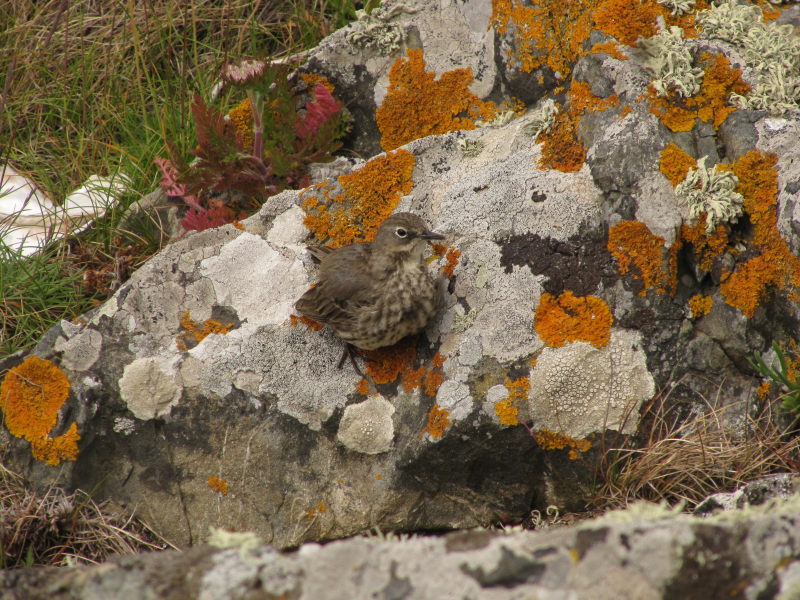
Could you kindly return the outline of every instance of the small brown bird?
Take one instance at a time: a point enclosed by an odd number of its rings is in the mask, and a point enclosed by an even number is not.
[[[295,307],[302,315],[327,325],[345,341],[347,346],[339,367],[348,353],[355,368],[360,373],[353,357],[353,347],[365,350],[371,350],[391,345],[403,338],[421,331],[436,311],[437,303],[436,288],[423,263],[423,253],[427,242],[444,239],[443,235],[430,231],[423,220],[414,214],[402,212],[391,216],[382,223],[373,242],[356,243],[336,249],[320,246],[307,247],[312,255],[320,260],[319,281],[296,302]]]

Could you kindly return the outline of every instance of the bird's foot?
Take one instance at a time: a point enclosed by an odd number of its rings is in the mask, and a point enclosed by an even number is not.
[[[365,376],[357,364],[355,359],[356,353],[356,349],[353,345],[349,343],[345,343],[345,347],[337,367],[337,369],[341,370],[343,366],[345,359],[349,357],[351,364],[356,372],[360,377],[365,378]]]

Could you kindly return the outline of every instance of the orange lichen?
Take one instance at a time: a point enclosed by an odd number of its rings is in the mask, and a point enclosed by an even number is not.
[[[179,324],[183,331],[176,340],[176,346],[181,350],[185,352],[188,348],[187,340],[193,339],[197,343],[201,342],[207,336],[213,334],[225,335],[233,328],[234,323],[223,324],[213,319],[208,319],[202,323],[197,322],[191,319],[189,312],[185,312],[179,320]]]
[[[246,231],[245,227],[240,221],[236,220],[229,223],[233,226],[238,229],[242,231]]]
[[[228,484],[226,480],[221,478],[212,476],[207,479],[207,483],[210,488],[219,493],[226,496],[229,492]]]
[[[572,461],[579,457],[580,453],[587,452],[592,446],[591,442],[587,439],[577,439],[565,434],[554,432],[544,428],[533,434],[538,445],[545,450],[562,450],[570,447],[568,456]]]
[[[771,382],[767,381],[764,381],[757,387],[756,392],[757,398],[763,403],[769,396],[771,389]]]
[[[672,91],[667,97],[659,96],[653,87],[650,87],[647,95],[650,101],[650,111],[659,117],[670,130],[677,132],[692,131],[696,119],[712,123],[716,130],[736,108],[728,104],[728,98],[733,92],[743,95],[749,92],[750,86],[741,79],[741,70],[731,66],[728,58],[723,54],[712,55],[703,52],[700,63],[705,65],[703,80],[698,93],[690,98],[684,98]]]
[[[599,348],[606,346],[610,340],[613,317],[605,301],[595,296],[576,296],[568,290],[556,298],[548,293],[542,294],[535,316],[535,329],[540,338],[550,347],[560,347],[570,342],[581,341],[588,342]]]
[[[369,384],[367,378],[363,378],[356,384],[356,392],[362,395],[367,395],[369,392]]]
[[[599,30],[615,38],[625,45],[635,46],[639,37],[650,37],[658,33],[657,18],[665,14],[665,10],[653,0],[606,0],[601,2],[594,14],[594,21]]]
[[[432,359],[430,367],[422,366],[416,369],[407,368],[402,375],[402,382],[403,388],[406,393],[411,393],[416,389],[421,388],[424,393],[429,396],[435,397],[439,387],[444,379],[442,369],[445,358],[437,352]]]
[[[340,176],[338,180],[345,192],[330,200],[330,207],[319,202],[319,198],[313,195],[304,198],[300,205],[306,213],[304,223],[314,234],[319,241],[329,240],[329,246],[336,248],[356,242],[373,240],[379,226],[393,212],[403,195],[410,193],[413,187],[412,176],[415,163],[414,155],[404,149],[371,159],[362,168],[349,174]],[[321,194],[327,200],[330,187],[321,187],[311,192]]]
[[[474,119],[492,120],[497,112],[493,103],[483,101],[468,90],[473,78],[470,68],[456,69],[442,74],[437,81],[435,72],[426,72],[423,51],[419,49],[407,49],[407,60],[399,57],[390,70],[388,90],[382,104],[376,111],[376,119],[381,135],[381,145],[384,150],[392,150],[415,139],[430,135],[442,134],[451,131],[475,128]]]
[[[688,302],[692,317],[697,318],[710,313],[713,303],[713,298],[709,296],[705,296],[698,294],[691,297]]]
[[[321,330],[324,326],[324,324],[315,321],[305,316],[298,316],[291,313],[290,317],[290,326],[295,327],[302,323],[311,331],[316,331]]]
[[[607,42],[597,43],[593,46],[589,52],[590,54],[601,53],[607,54],[619,60],[628,60],[627,56],[623,54],[618,43],[612,40]]]
[[[543,169],[551,168],[566,172],[573,172],[579,170],[583,165],[588,148],[578,139],[578,126],[582,115],[587,112],[603,111],[620,103],[616,93],[606,98],[600,98],[593,95],[589,84],[579,81],[573,81],[568,94],[569,108],[558,112],[552,125],[548,131],[540,133],[536,141],[542,141],[542,154],[539,160],[539,167]]]
[[[335,87],[325,76],[314,73],[302,73],[300,77],[305,84],[308,90],[313,90],[317,85],[321,85],[327,89],[332,95],[335,91]]]
[[[620,115],[616,118],[618,119],[622,119],[632,112],[632,107],[629,105],[624,105],[621,110]]]
[[[77,425],[74,421],[65,433],[54,438],[49,437],[49,432],[57,425],[59,412],[69,394],[70,384],[64,372],[51,362],[35,356],[30,356],[18,366],[9,370],[0,385],[0,406],[3,412],[6,426],[11,434],[24,439],[31,443],[33,457],[51,466],[56,466],[63,460],[76,460],[80,437],[77,431]]]
[[[778,180],[776,167],[777,159],[775,155],[752,151],[739,158],[732,166],[732,171],[739,181],[737,191],[744,196],[744,208],[753,227],[752,246],[759,250],[760,254],[737,266],[733,272],[722,274],[728,277],[720,284],[720,291],[728,304],[737,308],[748,317],[752,317],[760,303],[767,299],[769,290],[787,291],[792,288],[800,287],[800,259],[792,253],[777,228],[777,210]]]
[[[723,254],[728,247],[729,238],[728,229],[724,224],[719,224],[711,234],[706,233],[706,214],[702,212],[695,225],[682,224],[681,229],[680,239],[692,245],[699,267],[706,271],[711,271],[714,259]]]
[[[500,401],[495,404],[495,412],[499,419],[501,425],[515,426],[519,424],[518,414],[520,404],[527,401],[530,384],[528,377],[521,377],[513,381],[507,378],[505,381],[505,386],[508,391],[508,396],[504,400]]]
[[[234,125],[236,135],[240,138],[243,148],[248,149],[252,149],[254,142],[253,121],[251,104],[249,98],[245,98],[241,103],[229,111],[228,115]]]
[[[423,430],[423,434],[427,433],[435,439],[441,438],[449,425],[450,424],[449,413],[446,409],[441,409],[438,404],[435,403],[430,410],[428,414],[428,422],[426,426]]]
[[[322,514],[327,512],[327,507],[321,501],[317,506],[309,509],[306,513],[306,517],[309,519],[315,518],[317,514]]]
[[[637,221],[622,221],[609,230],[608,250],[617,261],[619,272],[624,275],[631,271],[631,267],[635,266],[640,274],[632,273],[633,279],[642,281],[642,289],[637,294],[644,297],[648,289],[655,288],[656,293],[663,294],[667,291],[665,287],[668,283],[668,277],[662,265],[662,252],[664,245],[664,239],[651,233],[645,224]]]
[[[454,270],[459,263],[459,259],[461,255],[461,251],[455,248],[448,248],[446,255],[446,264],[441,269],[442,273],[450,279],[454,278]]]
[[[661,171],[668,179],[674,187],[684,180],[690,168],[696,167],[697,161],[691,156],[673,142],[670,142],[661,153],[659,165]]]
[[[390,347],[365,352],[365,368],[366,374],[371,376],[376,384],[385,384],[395,382],[405,370],[412,367],[416,358],[416,349],[413,340],[409,339]]]
[[[529,73],[541,67],[547,66],[563,80],[568,77],[576,60],[585,54],[584,43],[591,33],[592,11],[598,0],[575,0],[568,2],[556,0],[543,0],[527,7],[521,0],[493,0],[491,22],[499,36],[505,34],[511,24],[515,31],[516,54],[509,55],[510,59],[519,65],[522,72]]]

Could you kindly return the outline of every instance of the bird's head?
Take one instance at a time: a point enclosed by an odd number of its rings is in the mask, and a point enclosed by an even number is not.
[[[426,243],[445,239],[445,236],[429,230],[426,224],[419,216],[410,213],[402,212],[388,217],[380,226],[374,242],[374,248],[379,249],[384,252],[402,255],[407,254],[421,256]]]

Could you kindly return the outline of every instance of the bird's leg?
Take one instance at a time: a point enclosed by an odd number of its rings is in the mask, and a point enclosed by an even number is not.
[[[342,369],[345,360],[348,356],[353,367],[357,374],[363,378],[365,378],[363,373],[358,366],[355,359],[356,350],[354,346],[349,343],[345,343],[345,347],[337,367],[337,369]]]

